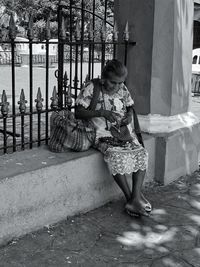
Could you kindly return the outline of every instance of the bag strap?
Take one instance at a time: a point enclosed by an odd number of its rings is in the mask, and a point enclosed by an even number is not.
[[[137,133],[141,133],[141,131],[139,123],[137,114],[134,108],[135,107],[132,107],[133,113],[134,124],[135,132]]]
[[[141,143],[144,148],[144,144],[142,136],[140,127],[138,117],[136,112],[134,108],[135,107],[132,107],[133,113],[134,124],[135,132],[137,136],[139,143]]]
[[[99,78],[96,78],[92,80],[93,84],[94,84],[93,95],[92,99],[91,100],[90,104],[88,108],[90,110],[95,110],[99,97],[101,89],[101,83]]]
[[[142,136],[139,122],[137,114],[134,108],[135,107],[132,107],[133,113],[133,117],[135,132],[138,140],[140,144],[144,147],[144,144]]]

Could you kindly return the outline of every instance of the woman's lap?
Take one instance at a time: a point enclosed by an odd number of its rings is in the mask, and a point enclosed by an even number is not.
[[[142,170],[142,171],[146,170],[147,166],[148,158],[148,154],[145,148],[143,148],[140,144],[133,142],[129,142],[125,144],[122,146],[113,145],[107,142],[98,142],[95,148],[102,152],[104,156],[104,159],[107,163],[110,170],[113,175],[120,174],[129,174],[133,172],[137,172],[138,170]]]

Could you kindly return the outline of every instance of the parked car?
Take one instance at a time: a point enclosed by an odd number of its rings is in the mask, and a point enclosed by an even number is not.
[[[200,48],[195,49],[193,50],[192,61],[192,73],[196,74],[200,74]]]
[[[191,90],[192,94],[200,94],[200,48],[198,48],[193,50],[192,61],[192,83]]]

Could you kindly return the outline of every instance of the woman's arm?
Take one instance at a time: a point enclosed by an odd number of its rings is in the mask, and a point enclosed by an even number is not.
[[[75,109],[75,117],[78,119],[90,119],[96,117],[103,117],[112,123],[117,122],[118,114],[114,112],[102,109],[98,110],[92,110],[86,109],[82,106],[81,105],[77,105]]]
[[[102,110],[89,110],[80,105],[77,105],[75,109],[75,117],[78,119],[90,119],[94,117],[103,117]]]

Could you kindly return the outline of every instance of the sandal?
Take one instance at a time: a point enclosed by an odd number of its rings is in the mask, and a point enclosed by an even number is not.
[[[149,201],[145,198],[143,194],[142,193],[142,197],[145,202],[146,202],[145,205],[145,209],[147,212],[151,212],[152,211],[152,207]]]
[[[125,206],[125,210],[127,213],[129,215],[133,217],[138,217],[143,216],[148,217],[150,216],[150,212],[148,212],[144,209],[140,209],[142,208],[134,210],[133,209],[132,204],[131,206],[128,202]]]
[[[150,203],[148,202],[145,206],[145,211],[147,212],[151,212],[152,211],[152,207]]]

